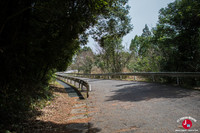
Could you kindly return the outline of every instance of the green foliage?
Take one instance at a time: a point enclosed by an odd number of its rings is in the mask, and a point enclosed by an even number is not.
[[[134,57],[130,62],[128,65],[129,70],[133,71],[134,72],[156,72],[160,70],[160,65],[159,61],[161,60],[160,52],[158,48],[155,45],[152,40],[152,34],[147,25],[145,25],[145,27],[141,36],[135,36],[134,39],[132,39],[130,46],[130,50],[134,56],[132,57]]]
[[[200,71],[200,65],[199,67],[200,61],[200,44],[199,40],[200,22],[199,24],[200,18],[199,14],[200,8],[200,1],[198,0],[191,0],[193,1],[185,0],[176,0],[176,1],[168,5],[169,6],[160,10],[159,21],[154,34],[155,34],[155,38],[156,42],[161,50],[162,50],[163,55],[162,66],[162,71],[191,71],[195,72]]]
[[[100,53],[95,59],[99,61],[95,61],[96,66],[102,70],[104,72],[111,72],[115,73],[118,72],[122,72],[123,69],[130,59],[131,56],[126,52],[122,50],[124,50],[124,49],[121,43],[122,43],[122,38],[131,31],[133,27],[130,23],[131,19],[128,14],[130,8],[127,4],[128,0],[121,0],[119,1],[115,1],[109,10],[109,12],[107,15],[101,16],[99,21],[95,28],[90,32],[93,33],[93,38],[98,42],[102,49]]]
[[[159,22],[154,32],[154,38],[155,42],[160,49],[162,53],[161,67],[161,71],[169,71],[192,72],[199,72],[200,70],[200,40],[199,42],[200,34],[200,14],[199,16],[200,8],[200,1],[198,0],[177,0],[174,2],[169,4],[168,7],[164,8],[160,10],[159,21]],[[194,78],[188,78],[190,79],[183,78],[180,82],[190,85],[199,85],[198,80]]]
[[[133,55],[134,53],[136,57],[139,53],[140,45],[140,39],[138,38],[141,38],[136,35],[134,38],[134,39],[131,40],[131,42],[129,50],[133,52]]]
[[[92,48],[88,47],[84,46],[86,47],[81,48],[76,54],[74,61],[70,67],[71,67],[71,69],[79,70],[78,71],[78,73],[82,71],[84,73],[91,73],[92,67],[94,63],[94,54],[91,49]]]
[[[131,31],[133,27],[132,26],[130,23],[131,19],[129,15],[128,15],[130,7],[127,4],[128,0],[121,0],[117,1],[113,1],[115,2],[111,5],[111,8],[108,8],[109,13],[103,16],[100,16],[100,18],[97,25],[95,27],[91,32],[93,36],[94,39],[98,42],[99,42],[100,46],[103,46],[104,38],[105,40],[108,36],[111,37],[121,38],[127,34]]]
[[[146,23],[145,25],[145,29],[144,27],[143,32],[141,36],[144,37],[150,37],[151,35],[151,33]]]
[[[152,29],[152,34],[149,30],[148,26],[146,24],[141,36],[136,36],[131,42],[130,49],[134,55],[135,58],[129,63],[128,68],[133,71],[153,71],[151,72],[159,71],[163,71],[170,72],[168,71],[177,72],[199,72],[200,70],[200,26],[200,14],[199,16],[200,8],[200,0],[177,0],[174,2],[169,4],[167,7],[160,10],[159,21],[156,27]],[[198,79],[194,78],[182,78],[181,83],[192,85],[199,85]],[[171,79],[167,77],[166,81],[170,81]]]
[[[52,74],[56,71],[64,71],[72,61],[73,56],[78,50],[81,44],[86,44],[88,34],[86,31],[91,27],[100,22],[100,19],[106,18],[111,21],[112,21],[108,14],[114,14],[116,9],[119,10],[123,9],[126,1],[116,0],[68,0],[60,0],[59,2],[56,0],[43,1],[35,0],[28,1],[20,0],[6,1],[8,0],[1,0],[0,5],[0,13],[1,17],[0,26],[0,59],[1,63],[0,70],[1,77],[0,78],[0,113],[1,117],[0,124],[9,125],[15,120],[16,122],[22,119],[23,113],[29,111],[33,102],[43,98],[48,98],[49,96],[48,83],[52,77]]]
[[[102,49],[100,53],[96,59],[98,60],[96,64],[104,73],[113,73],[122,72],[123,68],[125,68],[126,64],[127,64],[131,57],[131,55],[127,52],[124,51],[124,48],[121,43],[122,43],[122,39],[120,38],[108,36],[103,40],[103,46],[101,47]]]

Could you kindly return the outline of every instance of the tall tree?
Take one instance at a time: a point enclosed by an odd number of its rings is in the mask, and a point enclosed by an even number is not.
[[[100,62],[102,63],[98,63],[101,67],[102,71],[106,72],[110,72],[114,73],[118,72],[122,72],[123,69],[129,61],[132,55],[127,52],[124,51],[124,47],[122,45],[122,39],[121,37],[113,36],[104,36],[100,41],[101,49],[102,47],[101,55],[102,56],[100,56],[103,61]]]
[[[113,37],[114,38],[121,38],[130,32],[133,28],[133,27],[130,22],[131,22],[131,19],[129,15],[129,11],[130,7],[127,4],[128,0],[122,0],[118,1],[115,1],[114,4],[115,5],[114,9],[111,10],[110,9],[108,14],[103,16],[100,16],[100,18],[96,27],[90,32],[93,33],[93,37],[98,43],[99,41],[100,46],[103,46],[104,44],[104,39]]]
[[[33,0],[29,1],[23,0],[0,0],[0,13],[1,17],[0,26],[0,59],[1,63],[0,68],[0,113],[1,117],[0,124],[10,123],[18,114],[22,114],[21,111],[28,111],[32,102],[36,100],[40,97],[46,97],[45,92],[48,91],[48,82],[52,75],[56,70],[61,71],[65,70],[70,63],[75,52],[79,49],[81,44],[85,44],[87,41],[87,30],[97,24],[102,19],[107,17],[107,20],[111,20],[109,14],[117,12],[116,10],[125,8],[124,2],[128,2],[121,0],[59,0],[61,1],[53,0]]]
[[[199,42],[200,34],[200,13],[199,15],[200,9],[200,1],[198,0],[176,0],[176,1],[168,5],[168,7],[160,9],[159,22],[155,31],[155,38],[157,43],[162,51],[163,55],[162,70],[165,71],[191,71],[195,72],[200,71],[200,65],[199,67],[200,61],[200,40]]]
[[[131,31],[133,27],[130,23],[131,19],[129,15],[128,15],[130,7],[127,4],[128,0],[122,0],[114,2],[115,7],[114,10],[109,10],[108,14],[104,16],[100,16],[100,20],[99,20],[97,25],[96,26],[91,32],[91,33],[95,33],[93,37],[99,44],[103,50],[102,58],[104,61],[100,63],[98,63],[101,67],[103,71],[108,72],[122,72],[122,68],[124,67],[124,63],[125,63],[128,62],[129,58],[125,59],[125,62],[122,61],[122,56],[119,54],[122,54],[122,50],[123,48],[121,42],[122,42],[122,38]]]
[[[122,43],[122,39],[120,38],[115,38],[109,37],[111,38],[106,37],[108,38],[104,39],[104,45],[102,46],[102,50],[100,58],[101,62],[99,63],[98,64],[102,71],[109,73],[113,73],[122,72],[123,68],[125,67],[128,62],[130,58],[130,56],[126,51],[125,53],[124,48],[121,43]]]
[[[145,25],[145,29],[144,27],[143,32],[141,36],[143,37],[147,37],[151,36],[151,33],[148,26],[147,25],[146,23]]]
[[[145,27],[141,36],[135,36],[134,39],[132,39],[130,46],[130,52],[131,50],[133,55],[134,53],[134,59],[131,60],[128,66],[131,71],[139,72],[144,71],[151,71],[155,72],[160,70],[159,60],[160,60],[159,50],[152,41],[152,34],[147,25],[145,25]]]
[[[81,48],[77,53],[75,58],[74,61],[71,66],[74,67],[72,68],[78,70],[78,74],[81,70],[84,73],[91,73],[92,68],[94,63],[94,54],[91,49],[92,48],[88,47],[84,46],[86,47]]]

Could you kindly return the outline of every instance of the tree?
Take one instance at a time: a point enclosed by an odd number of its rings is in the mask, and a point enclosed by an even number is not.
[[[143,32],[141,36],[143,37],[147,37],[151,36],[151,33],[146,23],[145,25],[145,29],[144,27]]]
[[[154,41],[157,45],[161,51],[162,55],[161,66],[161,71],[167,71],[190,72],[200,72],[200,38],[200,13],[199,15],[200,9],[200,0],[177,0],[174,2],[169,4],[167,7],[160,10],[159,21],[154,31]],[[199,85],[199,79],[195,78],[182,78],[180,82],[190,85]],[[170,81],[170,79],[167,80]]]
[[[140,56],[142,57],[146,55],[148,51],[152,44],[150,44],[151,42],[151,37],[152,39],[151,32],[146,24],[145,27],[143,30],[143,32],[141,36],[137,36],[137,34],[134,38],[134,39],[131,40],[130,48],[129,49],[135,53],[135,54]]]
[[[129,50],[133,52],[132,53],[136,56],[140,55],[139,54],[140,47],[140,43],[139,36],[136,35],[134,38],[134,39],[131,40],[131,42]]]
[[[122,39],[121,38],[117,38],[107,37],[108,38],[104,39],[102,48],[101,52],[98,56],[97,58],[98,62],[96,62],[96,64],[103,72],[108,73],[113,73],[122,72],[123,70],[123,69],[129,61],[131,56],[129,53],[124,51],[124,48],[121,43],[122,43]]]
[[[109,9],[109,13],[103,16],[100,16],[100,18],[97,25],[96,25],[94,29],[91,30],[92,35],[93,33],[93,37],[98,43],[99,41],[99,45],[102,46],[104,45],[104,39],[112,37],[113,38],[121,38],[130,32],[133,28],[134,27],[130,24],[131,20],[130,16],[128,15],[130,7],[127,4],[128,0],[121,0],[119,1],[115,1],[114,4],[115,5],[114,9],[110,10]]]
[[[0,124],[13,125],[9,123],[15,119],[16,121],[20,120],[22,112],[28,112],[32,103],[37,101],[40,98],[44,98],[48,97],[48,83],[55,71],[61,71],[66,70],[72,60],[72,58],[81,45],[86,43],[88,34],[87,31],[90,27],[94,27],[100,20],[109,16],[110,12],[115,12],[117,7],[124,8],[124,1],[118,0],[59,0],[61,1],[53,0],[44,1],[38,0],[25,1],[23,0],[15,0],[11,1],[5,0],[0,0],[0,13],[1,17],[0,26],[0,58],[1,62],[0,69],[0,88],[1,86],[0,95],[0,109],[1,119]],[[109,21],[111,18],[107,17]],[[103,34],[103,30],[101,34]]]
[[[134,54],[134,59],[131,60],[128,66],[128,67],[131,71],[138,72],[147,72],[151,71],[155,72],[160,70],[159,59],[160,61],[160,54],[159,50],[152,41],[152,34],[147,25],[145,25],[145,27],[141,36],[137,36],[137,35],[132,39],[129,50],[133,52],[131,53]]]
[[[92,67],[94,63],[94,55],[90,47],[86,47],[86,46],[82,48],[81,48],[76,55],[75,59],[73,65],[72,63],[73,68],[78,70],[78,74],[81,70],[84,73],[91,73]]]
[[[109,10],[108,14],[104,16],[100,16],[100,21],[99,19],[97,26],[90,32],[94,34],[93,37],[99,44],[103,50],[101,56],[100,56],[103,61],[100,61],[100,63],[97,63],[102,70],[102,71],[107,72],[122,72],[123,66],[124,68],[124,62],[126,65],[127,61],[128,63],[129,57],[126,59],[122,61],[122,50],[123,48],[121,44],[123,36],[124,36],[129,33],[132,29],[133,28],[131,24],[130,23],[131,19],[128,14],[130,8],[127,4],[128,0],[120,0],[122,1],[118,1],[114,2],[115,5],[114,10]],[[125,52],[124,55],[126,55]]]
[[[199,36],[200,34],[200,14],[199,16],[200,8],[200,1],[198,0],[177,0],[174,2],[169,4],[168,7],[160,9],[159,21],[154,34],[155,34],[155,38],[156,42],[161,50],[162,50],[163,56],[164,57],[162,61],[162,71],[191,71],[195,72],[200,71],[200,52],[199,54],[200,48]]]

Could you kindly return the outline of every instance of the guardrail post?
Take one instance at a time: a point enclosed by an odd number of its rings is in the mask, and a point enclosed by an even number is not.
[[[79,87],[80,89],[81,82],[80,80],[79,83]]]
[[[89,96],[89,90],[88,89],[90,88],[87,88],[87,99]]]
[[[136,81],[136,76],[134,76],[134,81]]]
[[[155,82],[155,78],[153,74],[152,77],[153,82]]]
[[[177,77],[177,85],[179,85],[180,84],[179,79],[179,77]]]
[[[91,91],[91,85],[89,83],[89,91]]]
[[[82,92],[83,88],[83,84],[81,82],[81,88],[80,88]]]

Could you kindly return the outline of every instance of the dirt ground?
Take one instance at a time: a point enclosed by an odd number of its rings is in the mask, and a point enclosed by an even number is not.
[[[41,114],[35,118],[27,123],[24,123],[25,127],[26,127],[23,132],[28,133],[26,132],[35,133],[71,133],[78,132],[80,131],[76,128],[67,128],[70,127],[75,127],[79,126],[84,125],[89,122],[89,118],[83,119],[77,119],[69,121],[70,118],[74,116],[74,114],[71,114],[72,109],[77,108],[75,105],[84,103],[84,100],[79,100],[79,98],[77,97],[69,97],[66,91],[62,85],[56,84],[54,84],[50,86],[53,87],[54,93],[55,98],[51,101],[49,101],[47,102],[47,106],[42,109],[40,109],[37,111]]]

